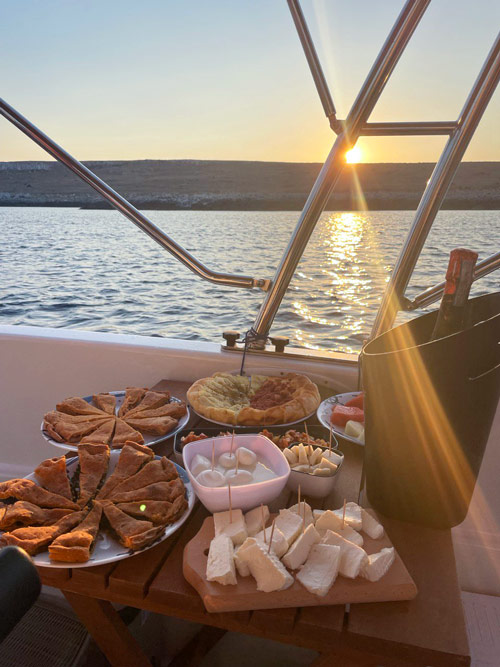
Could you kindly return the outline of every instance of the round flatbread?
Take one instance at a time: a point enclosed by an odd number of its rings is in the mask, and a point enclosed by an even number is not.
[[[292,373],[279,377],[257,375],[249,377],[216,372],[213,376],[196,381],[187,392],[188,399],[197,412],[208,419],[218,422],[235,425],[258,426],[288,423],[302,419],[315,411],[321,402],[317,386],[304,375]]]

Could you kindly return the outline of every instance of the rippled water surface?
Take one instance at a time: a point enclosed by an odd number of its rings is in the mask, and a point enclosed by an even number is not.
[[[250,327],[263,298],[263,292],[217,287],[196,277],[117,212],[53,208],[0,208],[1,265],[0,323],[73,328],[98,331],[219,341],[223,329],[234,328],[243,332]],[[364,333],[368,332],[393,265],[414,215],[408,211],[323,213],[274,323],[273,332],[289,336],[296,346],[358,352]],[[148,217],[212,269],[271,279],[299,215],[295,212],[244,212],[150,211]],[[410,296],[443,279],[450,248],[462,245],[478,250],[480,259],[498,250],[499,211],[444,211],[439,214],[408,290]],[[477,294],[498,289],[498,272],[474,284],[473,293]]]

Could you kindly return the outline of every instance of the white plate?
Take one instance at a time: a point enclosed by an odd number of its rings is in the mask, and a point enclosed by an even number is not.
[[[115,562],[143,552],[158,544],[178,530],[188,518],[194,506],[196,496],[188,476],[184,468],[173,462],[185,486],[188,507],[180,519],[166,527],[163,535],[150,545],[140,550],[134,551],[126,549],[116,540],[103,530],[99,531],[97,541],[89,561],[82,563],[58,563],[50,561],[47,549],[31,558],[37,566],[52,568],[71,568],[90,567]],[[116,466],[121,450],[111,450],[109,466],[106,478],[110,476]],[[67,468],[69,473],[73,473],[76,469],[78,462],[78,456],[67,460]],[[25,477],[37,483],[34,473]]]
[[[163,436],[157,437],[153,435],[143,434],[144,444],[151,447],[175,435],[176,433],[184,428],[188,422],[190,417],[189,409],[186,404],[187,413],[179,420],[177,427]],[[42,420],[41,429],[42,436],[51,444],[66,451],[72,451],[77,452],[78,450],[77,444],[67,443],[60,443],[51,438],[43,428],[43,422]],[[116,406],[115,413],[116,415],[123,402],[125,395],[125,391],[112,391],[107,393],[116,396]],[[87,396],[82,398],[89,403],[92,403],[92,396]],[[181,399],[171,396],[171,402],[182,402]]]
[[[362,442],[356,438],[346,435],[344,429],[341,427],[331,424],[330,419],[331,413],[334,405],[343,405],[353,398],[363,392],[358,391],[354,392],[344,393],[332,396],[322,402],[317,411],[317,417],[321,424],[327,429],[347,440],[356,444],[364,446]]]

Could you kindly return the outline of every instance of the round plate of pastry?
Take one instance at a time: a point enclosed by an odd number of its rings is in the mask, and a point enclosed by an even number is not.
[[[127,443],[120,451],[112,450],[106,445],[79,445],[78,456],[68,459],[63,456],[45,460],[27,478],[10,480],[0,483],[0,546],[17,545],[28,552],[36,565],[51,568],[86,567],[115,562],[142,552],[169,537],[186,521],[194,506],[195,495],[187,474],[182,467],[164,457],[155,456],[150,448],[136,443]]]
[[[70,397],[56,405],[56,409],[44,415],[41,430],[43,437],[53,445],[68,451],[77,451],[77,444],[106,444],[115,449],[122,447],[127,440],[153,446],[174,435],[185,427],[189,420],[189,411],[186,404],[166,391],[159,391],[136,387],[129,387],[125,390],[97,394],[85,397]]]
[[[200,416],[208,421],[225,426],[251,427],[272,425],[281,426],[288,426],[307,419],[315,413],[321,401],[318,386],[304,375],[292,373],[277,376],[259,375],[239,375],[227,373],[216,373],[210,377],[198,380],[188,389],[187,396],[194,411]]]

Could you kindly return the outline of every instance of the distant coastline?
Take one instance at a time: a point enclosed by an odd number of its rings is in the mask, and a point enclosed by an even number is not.
[[[301,210],[321,165],[314,163],[295,163],[185,160],[143,160],[139,161],[98,161],[84,163],[136,206],[144,210]],[[357,210],[362,207],[357,193],[361,190],[369,210],[415,210],[434,165],[429,163],[371,164],[347,165],[327,206],[327,210]],[[62,166],[54,162],[1,162],[0,167],[0,206],[79,207],[89,209],[109,208],[108,203]],[[500,210],[500,162],[465,162],[461,166],[444,202],[443,209],[472,210]]]

